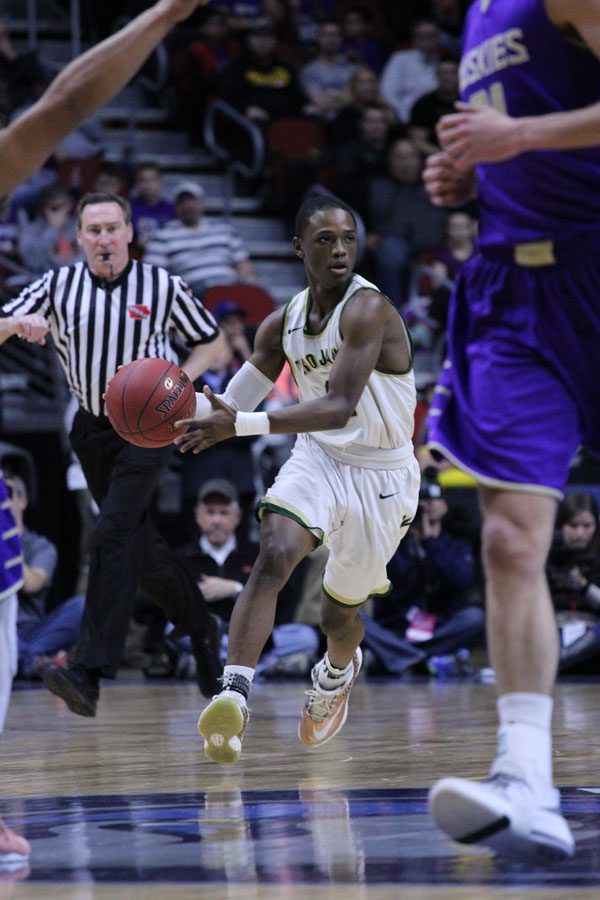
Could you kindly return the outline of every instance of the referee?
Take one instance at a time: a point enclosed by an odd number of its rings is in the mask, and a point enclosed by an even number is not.
[[[64,699],[74,714],[95,716],[100,677],[116,677],[139,585],[182,633],[190,634],[197,664],[197,679],[201,692],[208,697],[217,692],[222,669],[219,658],[218,629],[193,578],[153,527],[148,510],[160,474],[171,458],[172,447],[145,449],[131,445],[118,436],[106,418],[103,395],[118,367],[138,358],[159,357],[178,362],[168,335],[173,330],[191,351],[183,367],[192,381],[221,358],[224,344],[214,320],[179,277],[170,275],[163,269],[129,259],[128,245],[133,238],[129,203],[114,193],[85,194],[77,206],[78,239],[86,261],[48,272],[3,306],[4,315],[40,314],[46,318],[71,392],[80,404],[69,437],[79,459],[90,490],[100,510],[93,536],[84,618],[79,640],[69,669],[49,668],[43,678],[51,691]]]

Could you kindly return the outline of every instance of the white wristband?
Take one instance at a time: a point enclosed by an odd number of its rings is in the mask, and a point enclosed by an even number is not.
[[[267,412],[249,412],[237,411],[235,421],[235,431],[237,436],[247,436],[263,434],[270,434],[270,424]]]

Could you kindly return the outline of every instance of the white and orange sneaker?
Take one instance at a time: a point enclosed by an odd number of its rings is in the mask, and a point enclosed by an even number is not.
[[[322,745],[333,738],[342,729],[347,717],[349,696],[362,664],[362,652],[358,646],[352,659],[353,671],[350,680],[340,688],[328,690],[319,685],[319,674],[323,661],[319,662],[313,669],[311,675],[313,683],[313,689],[306,692],[309,698],[303,710],[298,731],[299,740],[310,748],[315,748]]]
[[[236,763],[240,757],[244,732],[250,716],[244,696],[236,691],[225,691],[213,698],[200,716],[197,727],[200,734],[204,739],[204,753],[209,760],[219,763]]]

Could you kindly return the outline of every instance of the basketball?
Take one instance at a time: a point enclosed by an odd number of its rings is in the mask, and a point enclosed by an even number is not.
[[[129,443],[146,448],[157,448],[169,445],[179,435],[185,433],[186,428],[175,429],[176,420],[194,417],[196,407],[196,398],[193,384],[186,373],[177,365],[164,359],[147,358],[132,361],[119,369],[110,381],[105,398],[107,416],[114,430]]]

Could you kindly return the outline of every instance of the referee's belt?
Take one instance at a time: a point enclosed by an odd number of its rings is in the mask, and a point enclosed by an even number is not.
[[[482,256],[502,262],[515,264],[519,266],[536,268],[551,266],[586,256],[592,251],[600,252],[600,230],[594,230],[570,237],[563,240],[547,240],[517,243],[512,245],[478,245],[478,251]]]

